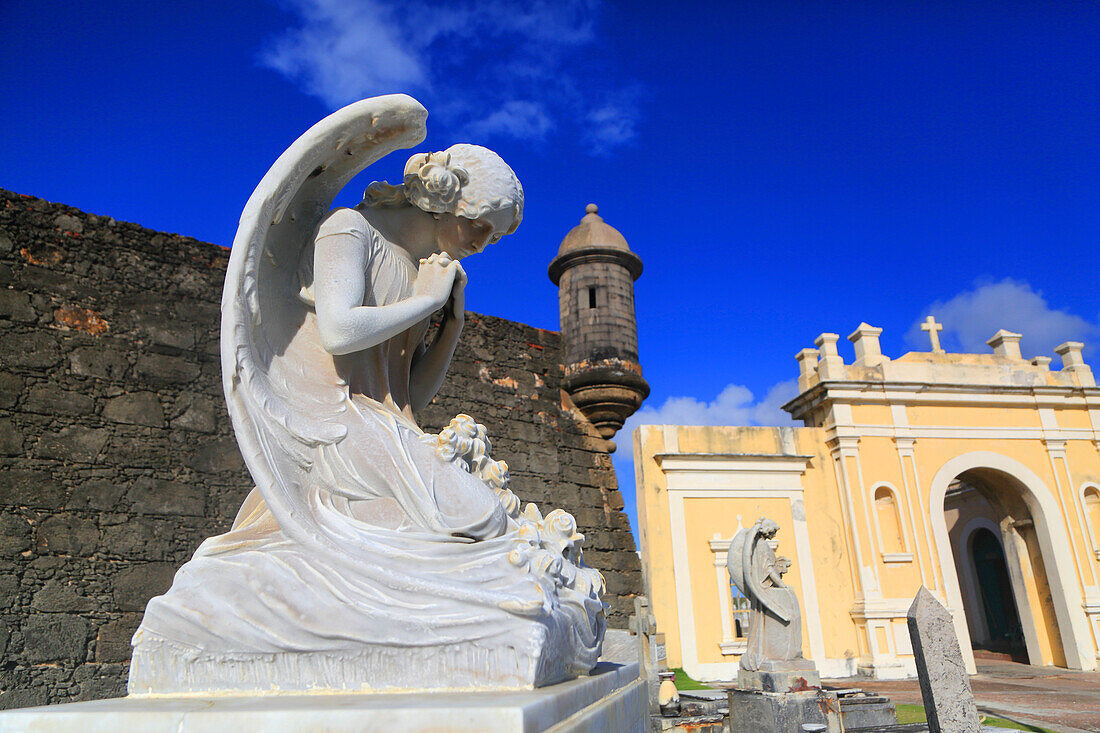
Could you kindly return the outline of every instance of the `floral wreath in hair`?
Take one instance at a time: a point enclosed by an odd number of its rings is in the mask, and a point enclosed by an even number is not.
[[[441,152],[416,154],[409,159],[404,170],[405,195],[410,203],[429,213],[444,213],[452,210],[460,195],[462,187],[469,182],[469,176],[465,169],[457,165],[452,166],[450,152]]]
[[[505,234],[515,231],[523,217],[523,194],[522,187],[511,168],[493,152],[475,145],[457,144],[445,151],[414,154],[406,163],[402,184],[394,185],[384,182],[372,182],[365,191],[363,204],[369,207],[394,208],[410,205],[437,216],[443,213],[449,213],[475,220],[493,211],[510,210],[513,216],[512,225]],[[471,169],[478,180],[471,182]]]

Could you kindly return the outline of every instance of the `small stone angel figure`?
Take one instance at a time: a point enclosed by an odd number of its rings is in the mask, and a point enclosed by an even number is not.
[[[777,557],[767,541],[773,539],[779,528],[775,521],[762,517],[750,528],[741,530],[734,538],[729,548],[727,566],[732,581],[750,601],[751,611],[747,648],[740,660],[740,669],[748,671],[775,669],[775,663],[802,659],[801,618],[798,600],[792,589],[783,582],[782,577],[790,568],[791,562],[785,557]]]

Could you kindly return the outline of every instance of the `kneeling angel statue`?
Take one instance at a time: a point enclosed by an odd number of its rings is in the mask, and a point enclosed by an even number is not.
[[[232,250],[222,302],[221,349],[224,391],[236,438],[255,484],[228,533],[207,539],[176,575],[168,593],[151,600],[135,638],[129,685],[131,693],[185,693],[233,690],[357,690],[447,688],[531,688],[587,673],[597,662],[605,627],[602,576],[584,564],[575,519],[559,509],[544,515],[531,503],[524,510],[510,489],[506,463],[492,460],[485,428],[463,414],[437,435],[423,432],[413,417],[440,389],[463,325],[466,275],[460,262],[516,230],[523,216],[523,189],[511,168],[494,152],[469,143],[409,158],[401,184],[372,183],[359,206],[330,210],[334,197],[356,174],[394,150],[423,141],[427,111],[408,95],[391,95],[361,101],[337,111],[310,129],[277,160],[247,203]],[[442,309],[442,324],[427,341],[430,319]]]

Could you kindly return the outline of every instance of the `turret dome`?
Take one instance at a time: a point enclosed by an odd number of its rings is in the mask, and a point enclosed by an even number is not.
[[[630,249],[624,236],[616,229],[606,223],[598,213],[598,205],[591,203],[586,206],[586,212],[578,225],[571,229],[562,241],[557,254],[549,269],[550,278],[557,286],[564,266],[587,254],[610,256],[625,266],[634,280],[641,276],[642,262]]]
[[[630,251],[625,237],[616,229],[607,224],[598,213],[598,205],[591,203],[586,206],[586,213],[578,225],[569,231],[562,241],[558,251],[558,256],[580,249],[595,248],[610,248]]]

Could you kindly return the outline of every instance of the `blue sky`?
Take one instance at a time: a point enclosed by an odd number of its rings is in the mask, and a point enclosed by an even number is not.
[[[945,324],[944,343],[951,350],[985,351],[984,341],[1000,327],[1020,331],[1029,357],[1070,338],[1100,344],[1097,250],[1100,239],[1100,4],[1074,2],[815,2],[808,0],[696,3],[329,0],[70,3],[18,0],[0,4],[0,186],[147,226],[229,245],[243,204],[267,168],[298,135],[331,110],[363,96],[404,90],[430,110],[428,148],[469,140],[494,148],[517,170],[527,193],[526,218],[518,233],[469,262],[468,308],[556,330],[557,296],[544,271],[562,238],[593,200],[646,263],[636,290],[641,360],[653,392],[641,416],[648,421],[775,424],[797,373],[793,355],[825,330],[847,335],[863,320],[881,328],[887,355],[928,346],[916,324],[930,312]],[[634,502],[627,437],[616,459],[632,519]],[[404,155],[368,170],[362,181],[399,178]],[[357,182],[341,201],[354,202],[362,187]]]

